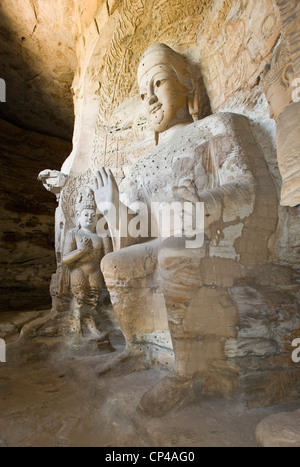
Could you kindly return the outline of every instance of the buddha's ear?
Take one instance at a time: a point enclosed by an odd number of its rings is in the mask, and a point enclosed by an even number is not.
[[[78,211],[77,210],[75,214],[76,222],[76,227],[81,228],[81,226],[79,220],[80,212]]]
[[[158,145],[159,141],[159,133],[157,132],[154,133],[155,137],[155,141],[156,147]]]
[[[199,98],[198,93],[197,91],[192,94],[193,95],[188,96],[188,106],[189,112],[193,119],[195,121],[199,120]]]
[[[282,73],[282,78],[284,85],[288,88],[291,84],[292,79],[293,75],[293,67],[291,63],[289,63],[284,69]]]

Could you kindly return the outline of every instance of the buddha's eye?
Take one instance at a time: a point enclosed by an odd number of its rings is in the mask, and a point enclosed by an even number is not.
[[[141,99],[144,101],[146,98],[146,94],[141,94]]]

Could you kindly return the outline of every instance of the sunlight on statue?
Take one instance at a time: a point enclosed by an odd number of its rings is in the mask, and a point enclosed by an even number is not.
[[[102,167],[95,178],[95,197],[100,212],[102,203],[112,203],[117,209],[102,211],[114,240],[114,252],[102,259],[101,266],[119,324],[126,340],[126,348],[123,353],[99,366],[99,374],[121,374],[150,367],[155,359],[151,342],[156,342],[160,332],[170,332],[174,353],[174,371],[143,396],[139,408],[151,416],[160,416],[179,403],[191,391],[196,378],[203,391],[215,376],[210,372],[213,365],[226,366],[225,341],[236,338],[238,331],[238,318],[231,288],[247,274],[257,277],[256,267],[269,261],[269,240],[276,228],[276,219],[271,212],[278,202],[276,190],[246,117],[236,114],[222,113],[209,116],[209,105],[202,78],[187,59],[164,44],[154,44],[146,50],[139,65],[138,78],[141,99],[148,122],[155,135],[157,145],[135,163],[119,187],[110,170]],[[129,222],[131,215],[124,215],[133,202],[142,202],[150,206],[154,203],[190,203],[195,206],[202,202],[204,207],[204,240],[198,248],[188,247],[184,233],[164,239],[157,216],[152,215],[150,233],[158,229],[158,237],[122,238],[122,223]],[[164,306],[149,305],[158,289],[163,296]],[[194,225],[193,210],[189,210],[190,226]]]

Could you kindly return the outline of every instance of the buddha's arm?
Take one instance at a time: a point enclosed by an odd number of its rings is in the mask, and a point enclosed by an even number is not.
[[[250,215],[253,209],[255,197],[255,192],[254,190],[255,184],[251,177],[245,175],[245,178],[226,183],[216,188],[203,191],[198,193],[199,201],[204,202],[205,212],[205,227],[207,228],[212,224],[218,222],[234,222],[237,220],[241,220]]]
[[[231,116],[230,123],[223,137],[211,138],[209,145],[209,154],[207,162],[210,172],[210,176],[215,186],[211,189],[201,190],[197,192],[200,200],[204,203],[205,209],[205,227],[208,228],[211,224],[234,223],[239,222],[252,214],[256,197],[257,173],[263,173],[263,168],[259,151],[248,122],[246,119],[239,116]],[[228,138],[231,142],[228,146]]]
[[[227,169],[219,172],[215,171],[213,175],[216,187],[203,190],[199,190],[194,182],[190,180],[186,180],[181,186],[173,188],[173,195],[176,200],[193,203],[194,204],[201,202],[204,204],[204,229],[207,234],[211,234],[215,230],[221,227],[226,223],[235,223],[241,221],[252,213],[254,208],[256,184],[252,171],[248,168],[247,161],[239,151],[236,151],[235,158],[230,153],[225,160]],[[211,158],[211,166],[220,167],[217,157]]]

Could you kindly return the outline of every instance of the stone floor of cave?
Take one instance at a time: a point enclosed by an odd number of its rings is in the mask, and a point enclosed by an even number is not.
[[[152,418],[141,413],[137,408],[141,396],[166,374],[167,370],[159,367],[131,373],[116,377],[106,375],[99,378],[96,370],[99,363],[122,351],[123,341],[116,339],[114,343],[115,350],[106,346],[99,348],[91,344],[75,345],[57,338],[36,338],[28,340],[19,340],[19,331],[25,323],[40,316],[40,312],[16,314],[2,313],[0,320],[0,337],[5,337],[8,344],[6,363],[0,363],[0,447],[76,447],[80,446],[87,447],[222,447],[257,446],[255,431],[257,424],[268,415],[280,412],[300,408],[290,405],[247,410],[239,401],[220,399],[208,399],[195,403],[183,404],[160,418]]]

